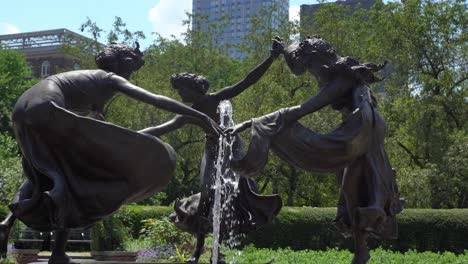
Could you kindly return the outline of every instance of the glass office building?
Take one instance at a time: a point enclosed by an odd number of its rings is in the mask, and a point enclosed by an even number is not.
[[[270,24],[272,29],[278,29],[284,19],[288,19],[289,9],[289,0],[193,0],[192,11],[193,16],[192,23],[192,27],[193,31],[211,32],[214,44],[226,52],[232,58],[241,59],[245,56],[236,47],[230,47],[230,44],[241,44],[243,40],[249,33],[251,29],[251,20],[254,16],[260,19],[265,15],[265,22]],[[225,24],[225,26],[216,28],[216,25]],[[262,8],[264,10],[271,10],[271,12],[261,12]]]

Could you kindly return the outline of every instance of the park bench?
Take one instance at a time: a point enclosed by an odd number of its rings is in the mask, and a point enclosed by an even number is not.
[[[43,251],[50,251],[52,246],[54,242],[54,236],[53,232],[42,232],[33,230],[27,227],[23,228],[16,228],[12,235],[12,240],[14,244],[15,248],[22,249],[37,249]],[[70,232],[67,247],[67,251],[89,251],[91,242],[90,233],[90,229],[71,229]]]

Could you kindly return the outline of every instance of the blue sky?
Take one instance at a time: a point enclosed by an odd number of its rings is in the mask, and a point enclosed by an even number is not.
[[[115,0],[111,1],[107,0],[49,0],[45,1],[29,0],[2,1],[0,13],[0,34],[7,34],[61,28],[65,28],[84,35],[89,36],[88,34],[79,32],[80,25],[85,22],[88,17],[100,27],[106,31],[110,30],[115,17],[121,17],[130,31],[142,30],[147,38],[141,45],[145,47],[152,43],[154,39],[152,32],[157,32],[166,37],[172,34],[177,36],[184,31],[181,21],[185,18],[185,11],[191,12],[192,0]],[[317,0],[290,0],[290,12],[297,13],[301,4],[316,4]]]

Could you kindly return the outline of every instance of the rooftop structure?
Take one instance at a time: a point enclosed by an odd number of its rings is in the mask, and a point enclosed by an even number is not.
[[[79,69],[79,59],[68,54],[64,54],[60,49],[64,44],[74,45],[81,41],[93,41],[90,39],[66,29],[55,29],[53,30],[49,30],[12,34],[0,35],[0,45],[3,47],[20,51],[25,54],[26,58],[30,65],[34,77],[46,77],[48,76],[64,70],[75,70]]]

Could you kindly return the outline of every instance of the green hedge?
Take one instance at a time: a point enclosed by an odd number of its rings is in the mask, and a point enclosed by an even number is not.
[[[351,249],[353,244],[351,239],[345,239],[337,232],[332,223],[336,213],[336,208],[284,207],[277,218],[271,223],[250,234],[245,243],[251,243],[260,248],[284,248],[289,247],[296,250],[305,249],[346,248]],[[369,243],[370,247],[381,246],[385,248],[401,251],[412,249],[420,251],[448,251],[460,253],[468,249],[468,209],[435,210],[431,209],[406,209],[398,216],[399,236],[398,240],[382,240],[370,239]],[[136,238],[143,227],[143,220],[151,218],[161,218],[167,216],[173,211],[172,207],[132,206],[124,206],[113,216],[120,220],[130,231],[132,236]],[[0,205],[0,219],[3,219],[7,212],[7,207]]]
[[[344,239],[335,228],[332,223],[336,213],[336,208],[284,207],[277,218],[271,223],[250,234],[246,243],[251,243],[260,248],[284,248],[289,247],[296,250],[305,249],[352,248],[353,244],[352,239]],[[395,240],[384,240],[370,239],[369,244],[371,248],[379,246],[390,249],[401,251],[412,249],[420,251],[448,251],[460,253],[468,249],[468,209],[435,210],[431,209],[406,209],[398,216],[399,230],[399,238]],[[141,221],[150,218],[160,218],[169,215],[172,211],[171,207],[126,206],[121,209],[116,215],[132,232],[133,237],[137,237],[142,227]]]
[[[451,251],[457,253],[462,253],[468,249],[468,209],[435,210],[431,209],[406,209],[398,216],[399,236],[398,240],[384,240],[370,239],[369,246],[373,248],[380,246],[399,251],[406,251],[410,249],[421,251]],[[336,208],[305,208],[283,208],[280,214],[272,223],[261,228],[249,236],[248,242],[253,244],[257,247],[279,248],[290,247],[295,250],[306,249],[346,248],[351,249],[353,244],[351,239],[344,239],[337,231],[332,223],[336,213]]]
[[[154,218],[161,218],[170,215],[173,211],[173,207],[153,206],[133,206],[131,205],[122,207],[114,216],[120,220],[130,231],[132,237],[136,238],[139,236],[140,232],[143,227],[143,220]]]

